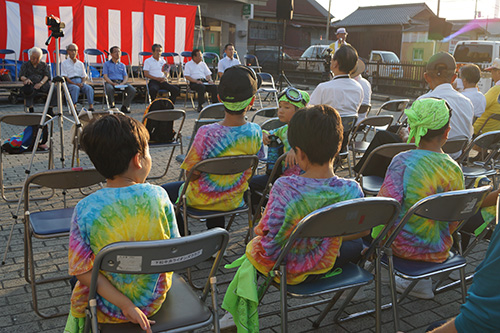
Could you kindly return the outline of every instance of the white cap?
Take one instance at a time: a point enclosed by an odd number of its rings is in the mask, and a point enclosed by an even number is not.
[[[491,66],[487,68],[485,68],[485,71],[489,71],[493,69],[500,69],[500,58],[495,58],[494,61],[493,61]]]
[[[338,28],[336,32],[336,34],[345,33],[347,33],[346,29],[344,28]]]

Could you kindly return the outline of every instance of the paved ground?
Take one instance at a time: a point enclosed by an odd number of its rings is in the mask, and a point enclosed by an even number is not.
[[[65,316],[49,319],[43,319],[36,315],[33,310],[30,287],[24,279],[23,266],[23,243],[22,220],[15,225],[11,244],[4,267],[0,267],[0,332],[62,332],[66,320]],[[401,330],[408,332],[424,332],[429,323],[456,315],[459,310],[460,293],[456,289],[436,296],[433,300],[421,300],[410,297],[401,305]],[[374,318],[369,316],[337,324],[333,323],[333,312],[326,317],[319,329],[312,329],[312,322],[323,307],[319,306],[289,313],[290,330],[296,332],[374,332]],[[36,270],[44,276],[58,276],[67,273],[67,238],[34,242]],[[67,311],[70,297],[70,288],[67,281],[39,286],[39,300],[41,307],[50,313],[57,311]],[[243,239],[246,232],[246,216],[238,218],[231,231],[231,239],[225,263],[231,262],[244,254],[244,244]],[[6,184],[20,184],[24,179],[24,172],[29,160],[27,156],[13,155],[6,157],[4,170]],[[13,220],[12,214],[23,214],[16,211],[17,202],[9,203],[0,200],[0,248],[2,256]],[[374,304],[373,285],[365,291],[366,298],[348,307],[348,313],[371,308]],[[219,273],[219,304],[221,304],[224,293],[235,271],[222,268]],[[261,332],[280,332],[279,315],[274,315],[260,320]],[[261,312],[279,309],[279,294],[274,291],[266,296],[260,308]],[[185,145],[189,142],[192,126],[198,114],[187,103],[187,122],[183,130]],[[157,174],[164,168],[168,152],[152,151],[153,161],[153,174]],[[21,104],[14,105],[8,104],[6,97],[0,97],[0,115],[23,112],[23,108]],[[34,205],[41,209],[58,208],[62,206],[62,194],[58,193],[51,201],[39,201]],[[469,264],[467,270],[471,272],[484,256],[485,246],[481,246],[468,258]],[[65,119],[64,124],[66,166],[70,166],[72,146],[68,142],[70,122]],[[179,173],[179,164],[174,161],[167,176],[151,183],[160,184],[175,180]],[[393,332],[391,311],[383,311],[383,332]],[[40,171],[46,169],[46,157],[37,154],[32,170]],[[137,119],[141,118],[145,108],[138,100],[132,107],[132,116]],[[66,196],[69,204],[74,204],[83,197],[78,191],[70,191]],[[61,167],[60,157],[61,153],[59,135],[55,138],[56,156],[56,166]],[[1,138],[6,139],[20,130],[8,127],[1,132]],[[194,276],[199,277],[209,269],[211,261],[200,265]],[[82,155],[81,165],[90,166],[89,159]],[[385,285],[384,289],[384,301],[388,299],[388,289]],[[375,109],[383,102],[374,100],[372,105]],[[200,224],[193,232],[200,231],[204,229]],[[183,101],[175,105],[179,108],[184,108]],[[20,191],[9,193],[15,197]],[[347,176],[346,172],[341,170],[340,175]]]

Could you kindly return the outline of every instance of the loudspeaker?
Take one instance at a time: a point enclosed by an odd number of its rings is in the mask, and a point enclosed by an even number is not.
[[[445,37],[449,36],[451,34],[452,24],[453,23],[446,22],[445,18],[431,17],[429,21],[429,25],[428,38],[430,40],[441,40]]]
[[[279,19],[290,20],[293,18],[293,14],[294,0],[277,0],[276,11],[276,17]]]

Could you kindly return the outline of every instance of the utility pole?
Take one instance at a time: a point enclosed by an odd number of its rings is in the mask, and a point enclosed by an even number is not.
[[[329,43],[329,33],[330,29],[331,13],[331,1],[333,0],[329,0],[328,15],[326,26],[326,42]],[[477,0],[476,0],[476,4],[477,2]]]

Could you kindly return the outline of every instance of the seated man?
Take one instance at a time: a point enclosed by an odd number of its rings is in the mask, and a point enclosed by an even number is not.
[[[356,50],[351,45],[342,45],[333,55],[331,63],[331,70],[335,77],[329,81],[321,83],[316,87],[311,95],[310,102],[311,105],[326,104],[331,106],[339,112],[340,116],[348,116],[357,115],[358,110],[363,101],[364,95],[362,86],[356,81],[350,78],[349,73],[356,67],[358,58]]]
[[[399,219],[418,201],[432,194],[464,189],[464,178],[460,166],[448,155],[444,153],[441,148],[447,140],[450,129],[450,111],[445,101],[432,98],[426,98],[415,101],[410,109],[405,110],[410,130],[408,143],[413,137],[418,149],[404,152],[399,154],[394,157],[388,169],[378,196],[394,198],[400,202],[402,207]],[[435,221],[414,216],[405,225],[395,240],[392,245],[394,255],[405,259],[432,262],[443,262],[447,259],[453,243],[452,235],[459,222],[452,223]],[[419,281],[409,295],[425,299],[430,299],[434,297],[432,289],[432,280],[428,278]],[[399,292],[403,292],[411,282],[396,276],[396,287]]]
[[[39,93],[48,93],[50,86],[49,82],[50,72],[50,67],[44,62],[40,60],[43,54],[41,49],[37,47],[30,48],[29,54],[30,60],[22,64],[19,74],[19,78],[23,82],[23,86],[21,89],[25,99],[25,104],[31,114],[34,111],[33,105],[35,96]],[[56,105],[57,94],[54,90],[48,112],[53,117],[52,107]]]
[[[462,67],[461,67],[459,72],[464,88],[461,92],[463,95],[470,99],[473,105],[474,109],[474,116],[477,120],[484,112],[486,107],[486,99],[484,95],[479,91],[477,83],[478,83],[481,77],[481,69],[477,65],[473,64],[468,64]]]
[[[253,105],[260,82],[259,78],[252,69],[242,65],[238,65],[227,69],[220,82],[219,91],[219,96],[225,107],[225,117],[221,122],[203,126],[197,131],[194,141],[181,166],[187,173],[197,163],[205,159],[218,157],[240,155],[253,155],[262,154],[262,132],[258,124],[247,122],[245,118],[246,113]],[[243,196],[248,187],[247,182],[251,172],[249,170],[243,174],[230,176],[201,174],[199,178],[191,182],[186,192],[187,205],[196,209],[207,210],[227,211],[243,206]],[[173,203],[176,202],[179,194],[179,189],[183,182],[176,182],[163,185]],[[220,227],[224,228],[224,217],[206,219],[207,228]],[[181,235],[185,234],[181,223],[179,223]],[[178,220],[182,222],[182,216],[178,216]]]
[[[197,92],[198,96],[198,106],[197,111],[199,112],[202,110],[205,99],[205,92],[209,92],[211,96],[212,103],[217,103],[217,87],[212,80],[211,76],[212,74],[210,70],[207,65],[203,61],[203,55],[199,49],[194,49],[192,52],[192,60],[186,63],[184,71],[184,76],[189,82],[191,89]]]
[[[482,128],[487,118],[494,114],[500,114],[500,105],[497,100],[500,93],[500,58],[496,58],[493,62],[492,66],[484,70],[486,71],[490,71],[493,82],[496,84],[488,90],[485,95],[486,100],[486,104],[485,111],[474,123],[474,134],[478,135],[480,129],[482,133],[493,131],[500,130],[500,121],[493,119],[489,120],[483,128]]]
[[[165,59],[161,55],[163,49],[160,44],[153,44],[152,49],[153,55],[144,62],[143,68],[145,77],[150,78],[148,85],[149,93],[152,101],[155,100],[159,90],[162,89],[167,90],[170,94],[170,99],[175,106],[176,99],[180,93],[180,89],[173,85],[169,84],[167,78],[164,73],[164,67],[166,63]]]
[[[229,43],[225,45],[224,52],[226,56],[222,58],[219,62],[218,67],[218,76],[221,77],[226,69],[233,66],[237,65],[241,64],[240,63],[239,59],[235,58],[235,51],[233,43]]]
[[[127,83],[128,79],[127,71],[125,65],[120,61],[121,55],[121,50],[117,45],[110,48],[111,60],[105,62],[103,68],[103,75],[105,82],[105,88],[107,97],[111,108],[115,108],[115,101],[114,97],[116,90],[115,86],[127,86],[124,88],[125,99],[121,108],[121,111],[125,113],[130,113],[130,105],[136,93],[136,89]]]
[[[89,111],[94,111],[94,91],[92,87],[85,83],[87,76],[84,63],[76,58],[78,53],[78,46],[72,42],[66,48],[68,58],[61,63],[61,74],[65,79],[74,105],[78,102],[80,90],[84,93],[88,100],[89,106]]]

